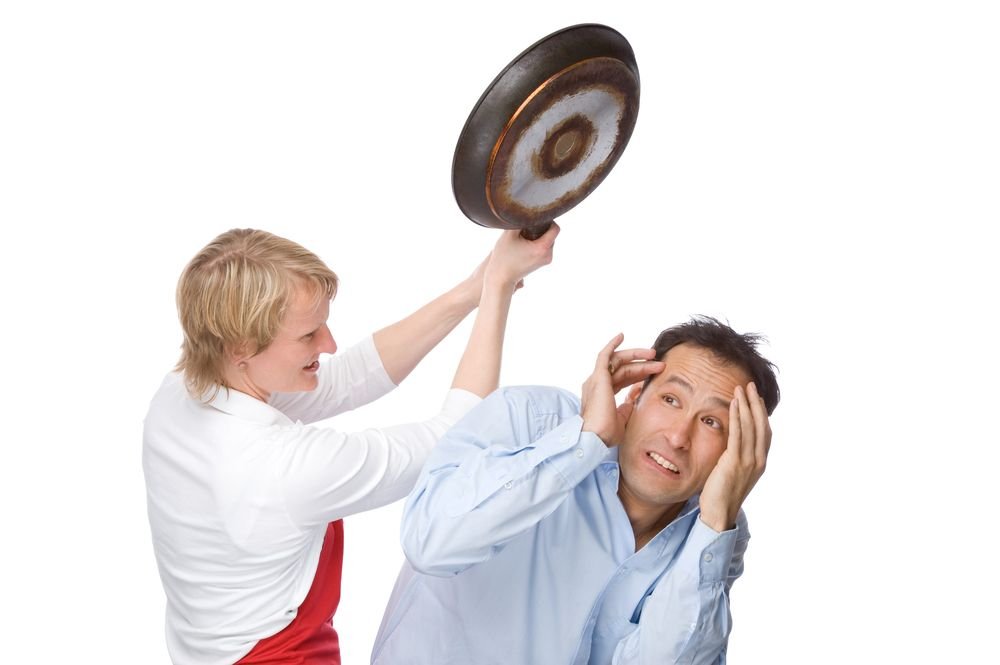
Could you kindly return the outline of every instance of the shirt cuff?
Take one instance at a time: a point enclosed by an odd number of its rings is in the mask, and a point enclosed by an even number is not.
[[[562,452],[552,456],[549,460],[555,469],[565,481],[568,487],[575,487],[597,467],[607,457],[608,447],[595,433],[582,431],[583,420],[581,416],[577,415],[566,420],[546,436],[555,438]]]
[[[380,355],[375,344],[373,335],[369,335],[355,346],[362,358],[365,367],[377,368],[372,371],[369,380],[372,381],[378,380],[381,385],[381,389],[386,393],[397,387],[390,377],[385,369]]]
[[[685,550],[698,557],[699,580],[701,584],[713,584],[723,581],[727,578],[730,565],[735,549],[738,533],[738,527],[720,533],[711,528],[701,520],[699,515],[685,545]]]
[[[482,398],[472,392],[459,388],[452,388],[447,392],[441,411],[441,415],[445,418],[449,420],[449,427],[453,425],[474,407],[482,401]]]

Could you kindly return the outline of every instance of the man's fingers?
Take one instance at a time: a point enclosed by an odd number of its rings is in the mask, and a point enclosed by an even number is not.
[[[736,391],[736,397],[739,407],[739,416],[741,431],[741,437],[740,456],[742,461],[747,464],[752,464],[754,460],[755,451],[755,441],[756,435],[753,416],[747,396],[746,392],[742,386],[737,386]]]
[[[751,382],[748,387],[748,395],[753,416],[755,428],[756,438],[755,444],[756,450],[756,455],[759,463],[763,463],[769,451],[770,441],[769,424],[765,405],[756,388],[755,384]]]
[[[622,389],[637,382],[645,380],[647,377],[655,375],[663,371],[665,364],[661,361],[639,361],[628,363],[618,367],[612,377],[613,381],[613,388],[616,393]]]
[[[742,438],[742,430],[741,425],[738,399],[735,395],[730,404],[729,419],[729,439],[727,443],[727,449],[724,454],[728,453],[738,459]]]
[[[607,371],[613,355],[615,348],[620,345],[624,338],[623,333],[618,333],[598,354],[595,366],[595,372],[600,370]]]
[[[613,353],[612,360],[618,363],[622,364],[638,360],[651,360],[655,358],[656,353],[654,349],[648,348],[632,348],[617,351]]]
[[[631,362],[645,360],[652,360],[656,354],[655,350],[648,348],[632,348],[613,352],[609,358],[607,368],[612,374],[619,368]]]

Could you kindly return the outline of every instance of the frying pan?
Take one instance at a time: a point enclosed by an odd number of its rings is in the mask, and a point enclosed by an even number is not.
[[[639,75],[633,51],[627,40],[612,28],[597,24],[583,24],[564,28],[536,42],[507,65],[483,93],[467,119],[456,146],[452,170],[452,183],[456,201],[465,215],[481,226],[505,229],[521,229],[524,236],[533,240],[545,232],[554,218],[573,208],[601,183],[623,153],[636,122],[639,102]]]

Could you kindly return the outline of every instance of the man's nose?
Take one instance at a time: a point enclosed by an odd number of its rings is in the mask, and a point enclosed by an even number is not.
[[[672,448],[679,449],[687,449],[690,447],[691,435],[693,424],[690,419],[684,418],[678,418],[665,427],[663,431],[665,437],[668,443]]]

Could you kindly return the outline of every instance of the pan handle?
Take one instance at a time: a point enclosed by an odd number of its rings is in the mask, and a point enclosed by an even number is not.
[[[521,230],[521,237],[532,241],[537,239],[546,233],[552,225],[553,219],[535,226],[526,227]]]

